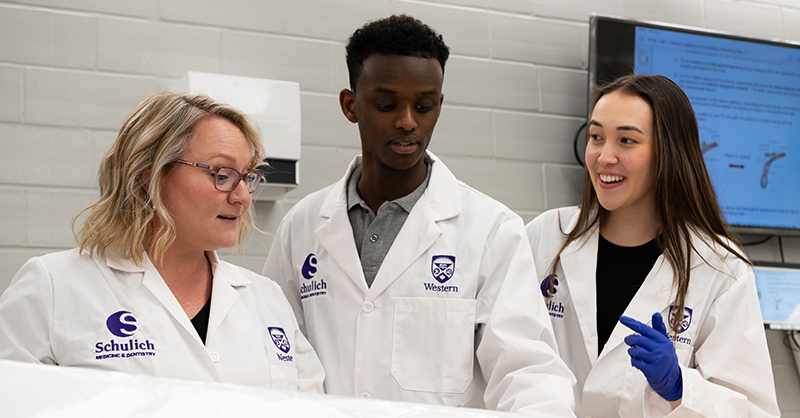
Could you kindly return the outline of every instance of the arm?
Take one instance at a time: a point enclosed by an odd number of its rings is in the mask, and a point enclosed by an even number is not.
[[[542,416],[565,417],[573,416],[574,400],[573,395],[574,377],[558,354],[549,315],[539,294],[532,255],[521,219],[512,217],[501,224],[484,256],[481,267],[481,275],[486,282],[478,297],[478,345],[476,355],[487,384],[485,396],[485,402],[488,408],[506,411],[537,413]]]
[[[58,364],[51,349],[50,334],[52,323],[53,292],[49,273],[41,259],[37,257],[27,261],[15,276],[9,286],[0,298],[0,358],[26,362],[37,362],[47,364]]]
[[[746,274],[738,279],[728,290],[714,301],[704,324],[711,328],[702,344],[694,348],[695,368],[681,364],[683,379],[683,397],[680,405],[670,414],[657,394],[648,388],[645,393],[645,417],[669,416],[682,417],[779,417],[780,413],[777,403],[771,366],[752,269],[748,268]]]

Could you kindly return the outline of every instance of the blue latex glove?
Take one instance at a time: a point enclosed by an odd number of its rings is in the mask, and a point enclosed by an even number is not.
[[[653,390],[666,400],[671,402],[682,399],[682,376],[676,352],[672,342],[669,338],[661,314],[657,312],[652,315],[653,328],[629,317],[621,316],[620,322],[638,334],[631,334],[624,339],[625,343],[630,346],[628,353],[631,358],[631,364],[643,373]]]

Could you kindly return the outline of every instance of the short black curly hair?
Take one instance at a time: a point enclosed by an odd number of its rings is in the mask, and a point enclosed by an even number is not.
[[[404,14],[396,15],[370,22],[358,29],[350,36],[346,49],[346,58],[349,74],[349,79],[351,90],[355,91],[356,82],[361,73],[364,61],[372,54],[407,56],[426,58],[436,58],[439,62],[443,72],[449,55],[449,47],[445,44],[442,36],[416,18]]]

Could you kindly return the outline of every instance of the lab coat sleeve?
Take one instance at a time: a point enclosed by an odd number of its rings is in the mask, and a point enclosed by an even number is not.
[[[747,273],[715,301],[704,323],[711,328],[708,336],[700,347],[695,347],[696,368],[681,366],[683,377],[683,393],[682,404],[671,413],[666,402],[648,386],[644,395],[645,417],[682,417],[735,418],[780,417],[777,403],[770,359],[752,269],[748,268]]]
[[[486,381],[485,402],[488,409],[535,414],[539,416],[566,417],[574,416],[573,375],[558,354],[549,315],[539,294],[532,255],[521,219],[512,218],[503,221],[484,255],[481,267],[481,275],[485,276],[487,287],[496,282],[500,287],[495,300],[490,300],[478,294],[478,304],[479,340],[476,355]]]
[[[37,257],[27,261],[14,277],[9,286],[0,298],[0,358],[26,362],[37,362],[47,364],[58,364],[52,351],[50,341],[50,331],[52,326],[53,304],[53,294],[50,275],[43,261]]]
[[[280,286],[290,305],[295,315],[300,330],[305,334],[306,332],[305,323],[301,299],[294,275],[294,271],[289,250],[291,245],[288,239],[288,215],[280,224],[277,230],[266,261],[262,274],[271,279]]]

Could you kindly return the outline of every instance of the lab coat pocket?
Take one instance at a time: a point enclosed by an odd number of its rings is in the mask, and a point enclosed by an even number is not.
[[[473,372],[475,316],[477,301],[464,299],[426,298],[396,298],[395,303],[391,373],[402,388],[409,390],[448,393],[461,393],[465,391],[472,379]]]
[[[679,364],[686,367],[694,368],[693,350],[693,346],[680,345],[676,345],[676,353],[678,357]]]
[[[272,389],[278,389],[296,391],[298,387],[297,384],[297,370],[296,368],[284,365],[278,365],[272,364],[268,366],[271,380]]]

